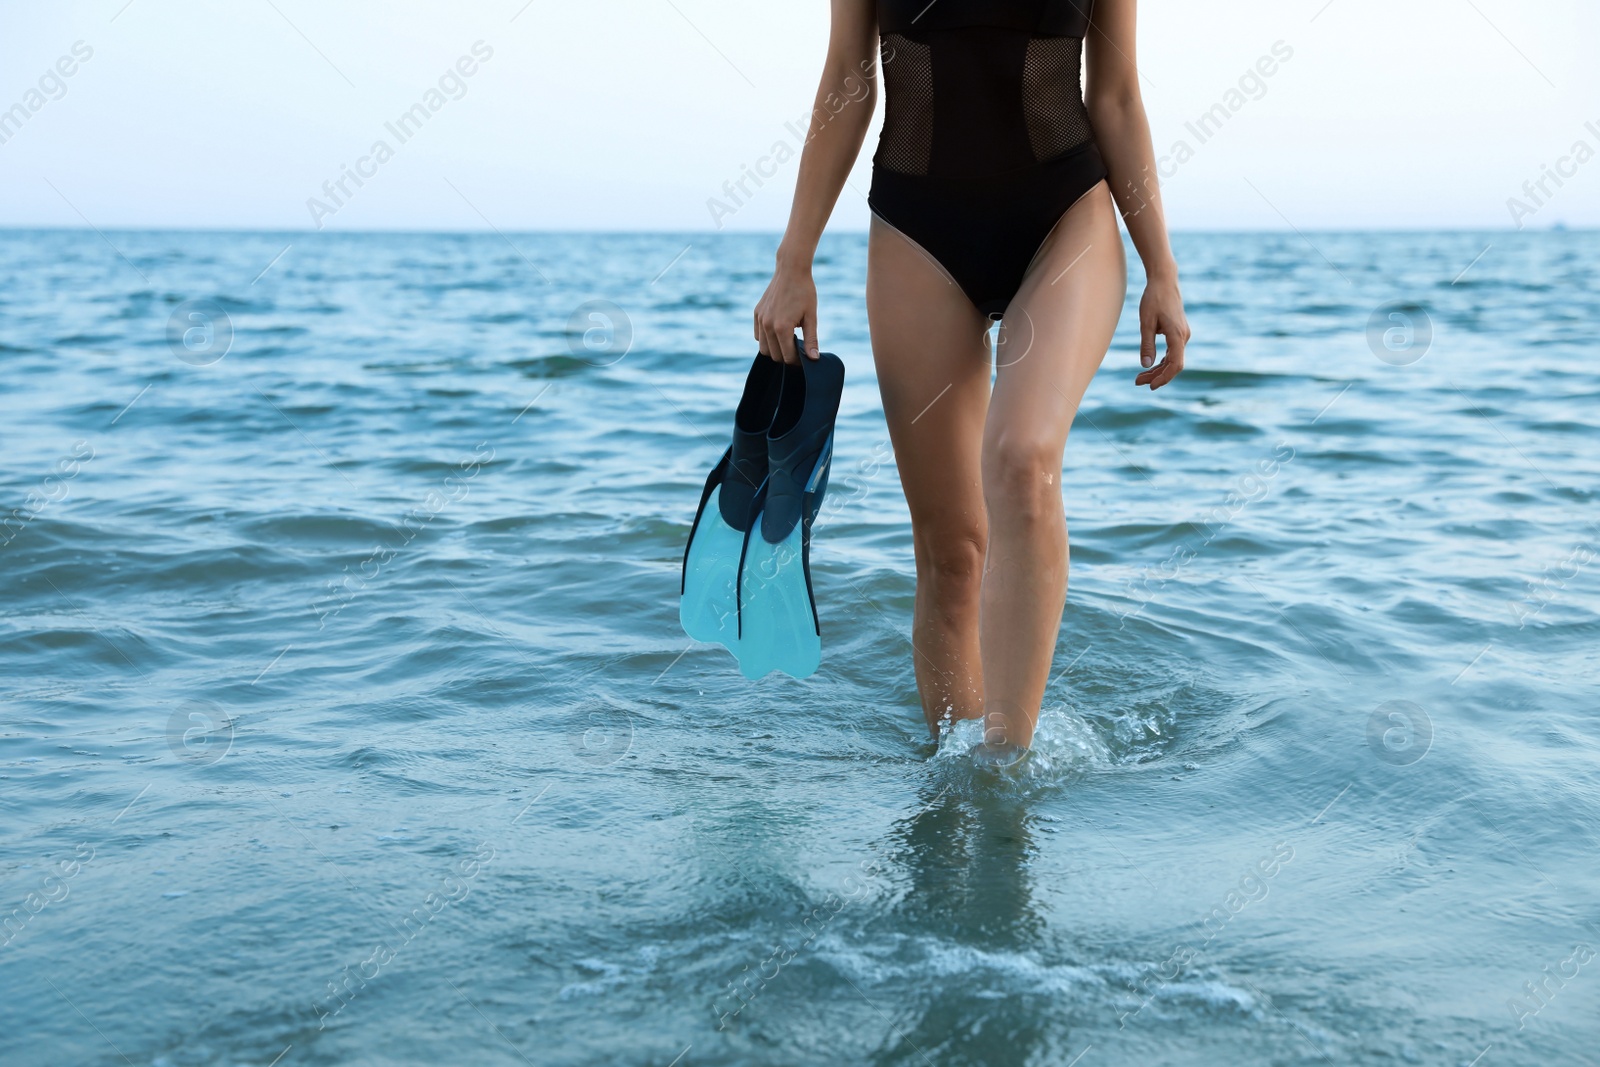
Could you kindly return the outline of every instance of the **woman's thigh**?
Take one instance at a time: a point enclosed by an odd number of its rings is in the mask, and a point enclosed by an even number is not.
[[[874,216],[869,241],[867,300],[873,353],[888,426],[913,523],[919,562],[940,563],[926,558],[927,552],[962,552],[965,546],[948,541],[973,537],[980,549],[985,527],[980,465],[984,422],[989,400],[991,369],[986,329],[988,322],[942,268],[904,235]]]
[[[1062,449],[1082,397],[1109,348],[1126,294],[1126,260],[1111,193],[1103,183],[1086,194],[1063,216],[1035,258],[1021,288],[1007,309],[996,354],[997,373],[984,436],[984,460],[993,480],[1010,458],[1032,464],[1047,459],[1051,474],[1059,473]]]

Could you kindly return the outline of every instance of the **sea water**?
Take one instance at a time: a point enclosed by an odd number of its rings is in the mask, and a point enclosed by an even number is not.
[[[1584,1063],[1600,1045],[1600,766],[1596,332],[1600,244],[1592,232],[1180,235],[1175,242],[1194,333],[1185,374],[1159,393],[1136,388],[1138,264],[1115,343],[1072,428],[1061,484],[1072,537],[1071,586],[1034,755],[1004,774],[973,766],[974,725],[928,740],[913,681],[911,533],[877,394],[863,303],[865,239],[830,235],[818,256],[822,342],[849,367],[830,494],[812,554],[825,651],[813,678],[745,681],[724,649],[691,644],[676,622],[680,556],[705,472],[724,447],[777,237],[717,235],[378,235],[7,231],[0,248],[0,1061],[21,1064],[1045,1064]]]

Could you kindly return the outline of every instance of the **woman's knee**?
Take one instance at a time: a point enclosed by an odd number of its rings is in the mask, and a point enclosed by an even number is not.
[[[935,532],[919,533],[916,537],[916,556],[919,576],[933,582],[936,588],[954,594],[977,589],[981,583],[986,544],[986,534],[980,527],[944,528]]]
[[[991,516],[1003,515],[1013,520],[1040,521],[1060,514],[1061,508],[1062,442],[1027,433],[1003,433],[986,446],[983,466],[985,499]]]

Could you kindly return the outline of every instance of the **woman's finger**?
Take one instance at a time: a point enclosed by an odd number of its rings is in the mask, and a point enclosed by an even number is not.
[[[817,332],[817,315],[815,306],[807,310],[804,316],[802,326],[804,341],[805,353],[808,358],[817,359],[820,348]]]
[[[1140,324],[1141,337],[1140,354],[1141,367],[1150,368],[1155,361],[1156,353],[1156,326],[1155,322],[1141,315]]]
[[[1161,387],[1171,382],[1181,371],[1183,366],[1181,358],[1175,355],[1169,347],[1168,355],[1157,368],[1151,387],[1153,389]]]
[[[1141,373],[1135,380],[1135,385],[1148,385],[1152,390],[1160,387],[1171,381],[1182,369],[1181,360],[1175,360],[1170,355],[1154,367]]]
[[[1165,327],[1162,332],[1166,340],[1167,359],[1176,361],[1179,370],[1182,370],[1184,352],[1186,347],[1187,337],[1187,329],[1181,328]]]
[[[770,357],[771,353],[768,333],[764,317],[758,313],[755,322],[755,335],[758,345],[758,351],[762,354]]]

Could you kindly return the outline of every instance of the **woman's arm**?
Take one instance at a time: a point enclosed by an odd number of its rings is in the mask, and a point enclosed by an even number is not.
[[[1146,271],[1147,285],[1140,307],[1141,363],[1146,369],[1134,382],[1155,389],[1170,382],[1184,367],[1184,349],[1191,335],[1179,291],[1176,264],[1169,243],[1148,122],[1142,101],[1136,64],[1136,0],[1097,0],[1087,44],[1088,70],[1086,101],[1095,135],[1110,176],[1109,184]],[[1154,367],[1157,333],[1166,337],[1166,357]]]
[[[877,28],[874,0],[831,0],[831,26],[828,52],[801,157],[790,218],[777,254],[775,274],[754,311],[754,332],[761,352],[776,360],[798,363],[792,336],[797,327],[802,330],[807,354],[814,359],[820,350],[817,335],[817,297],[811,273],[813,258],[825,224],[854,164],[873,115],[877,94],[876,56]]]

